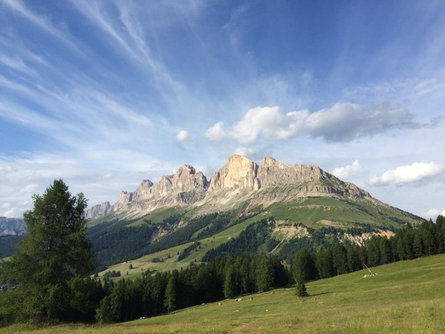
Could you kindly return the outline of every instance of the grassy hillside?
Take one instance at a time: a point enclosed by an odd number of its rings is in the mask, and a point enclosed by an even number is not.
[[[231,238],[238,236],[246,227],[268,216],[268,214],[264,213],[248,219],[240,223],[226,229],[209,237],[199,240],[200,246],[193,250],[189,256],[182,260],[178,260],[179,255],[188,247],[192,245],[194,241],[164,250],[143,256],[139,258],[114,265],[109,267],[100,273],[101,276],[107,271],[111,270],[120,271],[123,277],[130,277],[139,275],[147,270],[166,271],[188,267],[190,263],[200,261],[206,252],[226,242]],[[128,269],[131,263],[133,269]]]
[[[226,213],[227,219],[215,229],[215,218],[210,215],[197,217],[192,208],[174,207],[158,209],[141,218],[126,221],[122,216],[110,216],[91,222],[88,235],[94,244],[102,270],[120,270],[122,274],[134,275],[146,270],[169,270],[187,266],[190,262],[200,261],[209,250],[214,249],[236,237],[251,224],[266,218],[274,218],[278,225],[270,229],[270,244],[277,245],[273,253],[284,259],[301,247],[318,247],[320,243],[342,239],[344,233],[359,235],[366,232],[374,232],[380,229],[388,230],[396,230],[408,223],[415,225],[423,222],[421,218],[373,200],[357,199],[353,200],[334,197],[314,197],[275,203],[266,208],[257,207],[248,213],[254,216],[246,220],[239,217],[248,204],[240,203],[238,208]],[[295,224],[309,228],[309,235],[317,234],[317,240],[314,244],[309,240],[296,240],[298,234],[307,233],[298,229]],[[200,244],[193,249],[187,257],[178,261],[178,256],[196,241]],[[258,251],[267,252],[267,247],[259,245]],[[133,269],[129,269],[129,261],[133,264]]]
[[[39,329],[23,325],[16,325],[3,329],[4,333],[32,332],[37,333],[170,333],[178,332],[185,333],[231,332],[236,333],[383,333],[442,333],[445,326],[445,255],[439,255],[408,261],[403,261],[373,268],[377,276],[363,279],[366,270],[323,280],[312,282],[307,285],[310,296],[303,299],[296,298],[293,288],[279,289],[260,294],[244,296],[240,302],[231,299],[181,310],[168,315],[118,324],[101,326],[65,325]]]
[[[403,211],[380,203],[362,199],[344,199],[333,197],[314,197],[291,202],[282,202],[276,203],[267,208],[268,212],[277,219],[283,219],[301,223],[308,227],[318,229],[324,226],[333,226],[343,228],[359,227],[365,225],[370,225],[374,227],[396,229],[403,223],[418,224],[422,219]]]

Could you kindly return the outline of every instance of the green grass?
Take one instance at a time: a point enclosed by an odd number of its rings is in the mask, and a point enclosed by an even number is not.
[[[400,228],[400,223],[391,219],[391,218],[416,225],[421,222],[420,218],[409,215],[397,209],[379,205],[367,200],[348,200],[332,197],[314,197],[291,202],[281,202],[273,204],[267,209],[275,219],[288,220],[294,222],[302,223],[308,227],[316,229],[330,224],[323,224],[323,221],[330,221],[332,226],[340,228],[348,228],[365,224],[378,227],[396,228]]]
[[[107,215],[96,219],[90,220],[88,221],[87,226],[89,228],[99,225],[103,223],[107,223],[113,221],[118,221],[122,219],[123,219],[124,213],[120,213],[116,214],[112,213]]]
[[[157,209],[153,211],[141,218],[128,225],[125,226],[128,227],[134,227],[142,225],[148,222],[149,221],[153,223],[160,223],[164,220],[168,218],[176,215],[181,216],[185,214],[186,210],[184,207],[174,206],[176,207],[168,207]]]
[[[405,261],[373,268],[377,276],[369,278],[362,278],[366,271],[362,271],[327,279],[312,282],[306,285],[310,296],[302,299],[295,296],[294,288],[278,289],[264,293],[242,297],[241,303],[231,299],[180,310],[168,315],[118,324],[100,326],[96,325],[63,325],[38,329],[25,325],[15,325],[3,329],[4,333],[32,332],[41,334],[48,333],[226,333],[408,333],[444,333],[445,323],[445,255],[438,255],[409,261]]]
[[[103,275],[106,271],[113,270],[120,271],[123,278],[134,278],[141,275],[141,273],[147,270],[164,271],[168,271],[187,267],[193,262],[199,262],[207,251],[220,245],[226,242],[231,238],[237,237],[246,227],[271,215],[267,213],[262,213],[226,229],[209,237],[199,240],[200,244],[199,248],[191,252],[189,256],[181,261],[177,261],[179,255],[186,248],[191,245],[194,241],[190,242],[164,250],[154,253],[129,261],[110,266],[98,275]],[[153,263],[154,257],[163,261]],[[131,262],[133,269],[128,269]]]

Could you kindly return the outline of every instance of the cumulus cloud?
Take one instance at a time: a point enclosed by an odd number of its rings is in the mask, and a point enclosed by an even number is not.
[[[267,155],[267,154],[266,150],[262,148],[244,147],[238,147],[234,152],[234,154],[236,154],[248,157],[255,160],[258,160],[262,158]]]
[[[184,130],[182,130],[178,132],[175,138],[176,138],[176,140],[184,144],[189,143],[191,142],[190,137],[188,131]]]
[[[348,165],[341,167],[337,167],[333,169],[331,173],[341,179],[346,179],[355,172],[357,172],[360,168],[361,167],[359,162],[360,161],[356,160],[350,165]]]
[[[430,218],[433,219],[438,218],[436,217],[440,215],[445,216],[445,210],[441,211],[437,209],[431,209],[424,212],[422,212],[422,216],[428,219]]]
[[[421,125],[412,121],[413,115],[400,105],[382,104],[370,106],[348,103],[336,103],[331,107],[310,113],[307,109],[290,112],[285,114],[279,111],[279,107],[260,106],[248,110],[238,123],[233,124],[229,129],[225,129],[223,122],[218,122],[208,129],[204,135],[214,141],[221,141],[225,139],[232,139],[244,144],[251,144],[257,141],[260,136],[272,140],[285,140],[305,134],[315,138],[319,137],[330,142],[347,142],[358,138],[370,136],[396,128],[413,128]]]
[[[16,208],[12,208],[4,212],[4,216],[8,218],[10,218],[21,217],[23,214],[25,210],[24,209]]]
[[[224,123],[222,122],[217,122],[207,130],[204,134],[204,136],[213,141],[218,142],[219,142],[230,137],[228,133],[223,129]]]
[[[372,177],[369,181],[370,184],[375,186],[402,185],[415,182],[433,177],[438,176],[444,173],[444,169],[439,165],[433,162],[426,163],[420,162],[416,162],[410,165],[400,166],[395,169],[386,171],[380,176]]]

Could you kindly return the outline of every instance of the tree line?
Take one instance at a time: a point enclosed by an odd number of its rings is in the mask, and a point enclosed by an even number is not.
[[[366,241],[365,245],[333,243],[326,247],[320,248],[317,252],[311,253],[304,249],[297,252],[294,257],[292,265],[292,271],[295,281],[302,284],[309,281],[338,275],[363,269],[365,266],[370,267],[402,260],[407,260],[436,254],[445,253],[445,217],[438,216],[435,224],[432,220],[423,222],[421,225],[415,228],[409,225],[397,232],[390,238],[383,236],[376,236]]]
[[[191,266],[185,269],[145,276],[133,280],[124,279],[114,282],[109,282],[104,285],[106,295],[101,301],[96,313],[96,319],[100,322],[119,322],[132,320],[141,317],[149,317],[173,311],[179,309],[203,303],[212,302],[226,298],[232,298],[242,294],[266,291],[274,287],[281,287],[290,283],[290,276],[286,268],[278,259],[264,255],[254,256],[234,256],[215,259],[211,262]]]

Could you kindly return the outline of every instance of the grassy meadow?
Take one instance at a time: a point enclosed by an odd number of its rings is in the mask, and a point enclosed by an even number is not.
[[[171,314],[124,323],[99,326],[76,324],[37,328],[30,325],[16,325],[1,329],[3,333],[75,333],[79,334],[90,333],[266,333],[437,333],[443,333],[445,328],[445,255],[438,255],[371,268],[378,276],[363,278],[367,271],[361,271],[331,278],[312,282],[306,285],[310,296],[302,299],[295,296],[293,288],[280,289],[242,297],[240,302],[230,299],[180,310]]]

